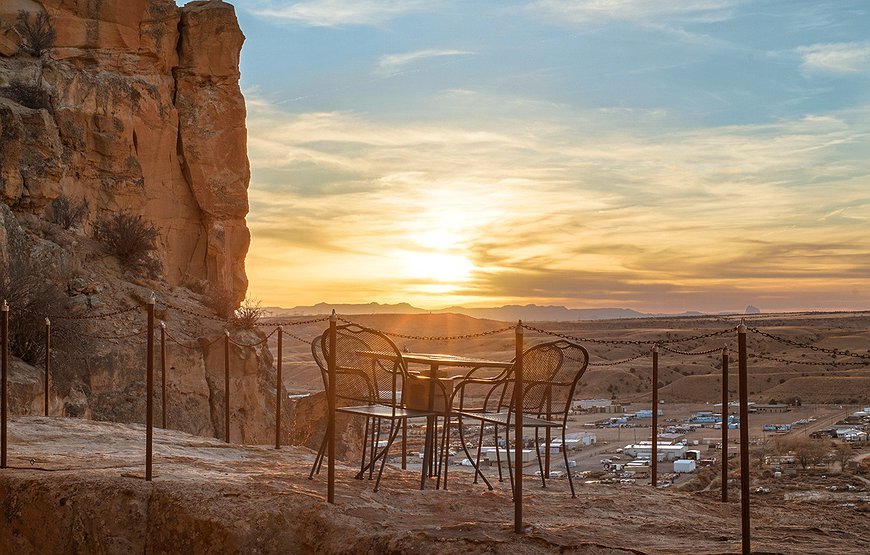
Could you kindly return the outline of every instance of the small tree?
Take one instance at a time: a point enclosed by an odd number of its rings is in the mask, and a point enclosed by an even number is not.
[[[106,244],[111,252],[116,255],[122,264],[129,270],[139,273],[145,273],[150,277],[156,277],[160,270],[160,265],[154,256],[154,252],[157,248],[156,242],[159,235],[158,229],[152,223],[143,221],[142,216],[134,216],[126,212],[119,212],[96,224],[96,238]]]
[[[41,57],[46,52],[51,49],[56,39],[56,32],[46,12],[40,12],[35,15],[22,9],[18,14],[17,22],[15,28],[22,40],[21,49],[25,52],[35,57]]]
[[[835,445],[834,452],[834,458],[840,465],[841,472],[845,472],[847,464],[852,457],[854,453],[853,449],[848,445],[844,443],[839,443]]]

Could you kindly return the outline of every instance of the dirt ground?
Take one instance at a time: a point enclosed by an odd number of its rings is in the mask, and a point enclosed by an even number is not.
[[[721,504],[714,493],[692,493],[641,486],[579,485],[577,499],[571,499],[565,480],[553,480],[545,491],[528,479],[524,496],[525,533],[513,533],[513,506],[508,485],[496,483],[495,491],[471,483],[471,474],[452,473],[450,491],[419,490],[419,473],[388,466],[380,492],[374,494],[371,482],[354,480],[352,468],[337,464],[336,505],[325,503],[325,474],[310,482],[306,477],[314,454],[307,449],[240,446],[172,431],[155,431],[154,482],[144,482],[144,430],[142,426],[40,417],[15,417],[10,421],[9,468],[0,470],[0,553],[137,552],[368,553],[735,553],[740,551],[740,503]],[[833,491],[818,485],[823,497],[752,495],[752,536],[755,553],[866,553],[870,548],[870,521],[857,493]]]

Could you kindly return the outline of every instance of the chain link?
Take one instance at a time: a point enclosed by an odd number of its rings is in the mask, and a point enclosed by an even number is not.
[[[207,315],[195,312],[173,304],[168,302],[164,300],[158,300],[157,303],[164,305],[167,309],[171,309],[197,318],[206,319],[219,322],[226,324],[228,320],[227,319],[216,316]]]
[[[409,340],[432,341],[445,341],[460,340],[484,337],[501,333],[514,329],[513,325],[502,328],[483,332],[451,336],[421,336],[409,335],[381,330],[375,330],[385,335]],[[336,316],[339,320],[347,324],[357,325],[361,327],[367,327],[340,316]]]
[[[231,343],[239,347],[247,348],[251,348],[256,347],[268,342],[269,338],[277,332],[278,328],[276,327],[274,330],[261,340],[255,343],[251,344],[240,343],[236,341],[230,337],[230,343]]]
[[[214,344],[221,339],[225,335],[219,335],[214,339],[208,342],[203,345],[195,344],[197,345],[189,345],[184,343],[175,337],[171,334],[168,327],[165,328],[165,335],[173,342],[182,347],[192,350],[198,350],[209,347]]]
[[[792,360],[776,357],[772,357],[756,354],[751,354],[749,357],[791,364],[813,366],[824,366],[828,367],[845,366],[865,366],[870,365],[870,362],[861,361],[849,362],[839,362],[833,361],[829,362],[809,361],[802,361]]]
[[[78,336],[94,339],[105,340],[117,340],[126,339],[146,334],[147,332],[147,328],[139,331],[135,331],[127,334],[114,336],[108,336],[84,333],[77,330],[73,330],[69,328],[58,328],[75,333]]]
[[[280,327],[289,326],[295,326],[304,325],[321,322],[328,321],[330,317],[328,316],[321,317],[307,320],[299,321],[271,322],[257,322],[255,325],[259,327],[280,326]]]
[[[736,326],[728,329],[682,338],[663,340],[658,339],[652,340],[613,340],[582,337],[578,337],[546,330],[525,324],[523,324],[523,328],[543,334],[570,340],[575,342],[617,345],[663,345],[673,343],[679,343],[709,338],[730,333],[736,331]]]
[[[594,367],[605,367],[614,366],[637,360],[646,356],[648,356],[648,353],[641,353],[641,354],[628,358],[614,361],[598,362],[589,362],[587,366]]]
[[[800,342],[779,336],[762,331],[757,328],[747,326],[747,330],[752,332],[786,344],[807,349],[818,352],[821,352],[829,354],[870,360],[870,354],[851,353],[851,352],[825,348],[805,343]]]
[[[723,349],[721,348],[715,348],[704,351],[693,352],[685,351],[680,350],[671,348],[663,344],[659,344],[660,348],[666,351],[676,354],[688,356],[703,356],[715,353],[721,353]]]

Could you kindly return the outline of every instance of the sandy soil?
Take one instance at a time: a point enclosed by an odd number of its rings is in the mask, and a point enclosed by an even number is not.
[[[144,482],[144,431],[142,426],[37,417],[14,417],[10,423],[9,469],[0,470],[0,553],[134,552],[369,553],[739,553],[739,503],[720,504],[713,493],[690,493],[632,485],[620,486],[580,485],[577,499],[571,499],[565,480],[553,482],[546,491],[527,480],[525,534],[513,533],[513,506],[506,482],[492,492],[471,482],[471,475],[453,472],[450,491],[418,490],[419,474],[388,467],[380,493],[372,493],[372,482],[353,480],[353,469],[337,465],[337,503],[330,507],[325,501],[325,475],[309,482],[306,475],[314,453],[302,448],[245,447],[171,431],[156,430],[154,482]],[[761,495],[752,497],[753,549],[760,553],[866,553],[870,548],[870,521],[853,500],[833,495],[808,501]]]

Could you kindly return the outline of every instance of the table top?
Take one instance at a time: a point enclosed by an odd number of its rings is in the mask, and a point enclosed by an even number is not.
[[[510,368],[513,363],[500,361],[474,358],[458,355],[435,353],[424,353],[402,352],[402,357],[406,362],[422,364],[426,364],[433,366],[470,367],[481,368]],[[396,354],[392,352],[382,351],[356,351],[359,355],[373,358],[392,359],[396,359]]]

